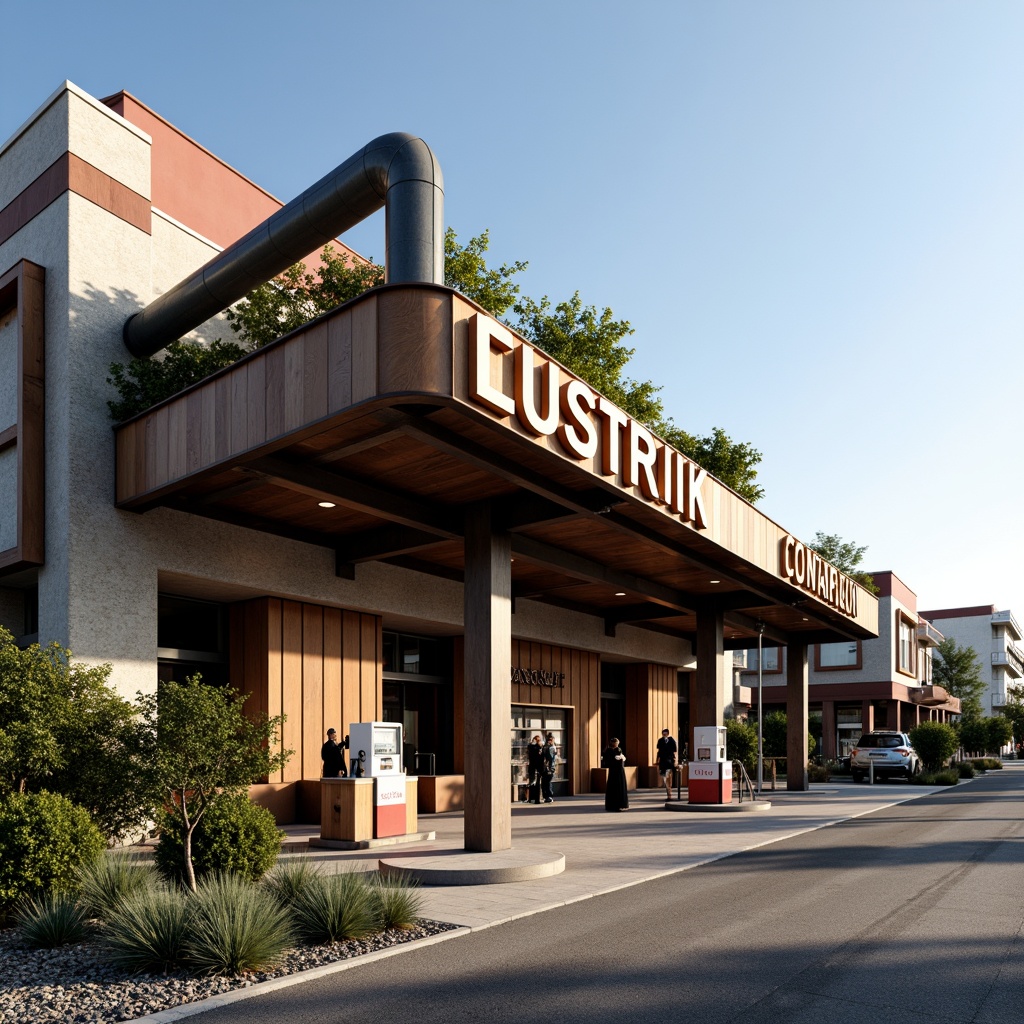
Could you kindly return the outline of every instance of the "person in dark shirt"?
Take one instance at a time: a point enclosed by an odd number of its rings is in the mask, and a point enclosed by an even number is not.
[[[672,800],[671,784],[673,772],[678,763],[678,750],[676,742],[669,732],[669,728],[662,729],[662,735],[657,744],[657,755],[658,769],[665,787],[667,800]]]
[[[553,790],[552,786],[557,762],[557,748],[555,744],[553,734],[549,732],[546,736],[542,749],[542,777],[541,784],[542,796],[545,803],[553,803]]]
[[[327,731],[327,738],[321,749],[321,756],[323,763],[322,778],[333,778],[347,776],[344,755],[344,749],[337,741],[336,730],[332,728]]]
[[[529,784],[528,794],[530,803],[539,804],[544,764],[542,740],[540,734],[534,736],[527,748],[527,761]]]

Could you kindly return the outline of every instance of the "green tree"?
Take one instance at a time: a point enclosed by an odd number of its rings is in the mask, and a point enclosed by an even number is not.
[[[845,574],[865,588],[869,593],[878,594],[879,589],[870,573],[858,569],[868,546],[858,546],[855,542],[845,541],[838,535],[816,531],[814,542],[808,546]]]
[[[1017,743],[1024,742],[1024,685],[1011,685],[1007,686],[1007,703],[1004,709],[1004,714],[1012,724],[1014,732],[1014,738]]]
[[[728,719],[725,723],[727,733],[726,738],[726,756],[730,761],[735,760],[741,761],[749,773],[756,771],[757,755],[757,733],[755,728],[748,723],[733,719]]]
[[[194,830],[221,793],[238,793],[284,765],[292,751],[276,751],[283,716],[269,718],[263,713],[248,717],[242,712],[246,697],[228,689],[204,685],[197,674],[183,683],[161,682],[158,693],[143,696],[140,701],[145,718],[155,730],[158,738],[154,764],[156,778],[174,813],[184,852],[185,882],[193,892],[197,890],[191,849]]]
[[[928,771],[939,771],[960,746],[956,730],[947,724],[934,721],[921,722],[909,732],[912,745]]]
[[[787,744],[788,726],[788,719],[785,711],[771,711],[764,716],[762,731],[763,751],[765,757],[786,757],[788,752]],[[807,744],[808,756],[812,755],[816,745],[816,741],[809,731],[807,737]]]
[[[489,230],[473,237],[464,245],[459,244],[455,231],[449,227],[445,235],[445,284],[458,291],[478,304],[494,317],[502,319],[518,300],[520,292],[519,285],[512,281],[513,276],[527,269],[528,263],[518,261],[510,265],[505,263],[497,269],[488,268],[484,257],[489,247]]]
[[[978,755],[983,754],[987,751],[989,738],[986,720],[979,717],[973,717],[962,720],[958,729],[960,745],[968,755]]]
[[[960,645],[951,637],[947,637],[938,646],[936,650],[938,657],[933,659],[933,683],[942,687],[950,694],[961,699],[961,716],[965,721],[981,717],[983,712],[981,699],[987,687],[980,673],[980,662],[973,647]]]
[[[18,649],[12,634],[0,626],[0,793],[54,791],[86,809],[108,839],[120,840],[139,830],[151,816],[155,802],[151,773],[153,735],[133,705],[108,686],[110,665],[90,666],[72,662],[71,652],[56,644]]]
[[[1005,715],[996,715],[984,720],[986,728],[986,751],[997,755],[1003,746],[1009,743],[1013,737],[1013,724]]]

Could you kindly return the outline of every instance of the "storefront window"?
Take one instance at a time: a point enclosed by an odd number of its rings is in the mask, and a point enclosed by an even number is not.
[[[199,675],[204,683],[218,686],[227,685],[229,681],[227,639],[227,607],[219,603],[161,593],[158,597],[158,679],[165,681],[183,682],[186,678]]]
[[[834,643],[824,643],[817,646],[815,670],[823,670],[842,668],[861,668],[861,647],[859,641],[845,641]]]
[[[568,746],[570,709],[539,706],[512,705],[511,712],[511,782],[515,788],[513,799],[521,799],[520,787],[528,786],[527,748],[533,737],[539,734],[543,739],[548,732],[552,733],[557,752],[553,789],[555,797],[569,795],[569,751]]]

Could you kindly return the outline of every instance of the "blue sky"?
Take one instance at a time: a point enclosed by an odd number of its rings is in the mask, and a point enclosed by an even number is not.
[[[1024,619],[1024,475],[1021,471],[1024,375],[1024,4],[976,2],[604,2],[600,0],[276,3],[222,3],[18,5],[4,15],[7,46],[0,72],[0,138],[6,138],[65,77],[98,97],[125,88],[282,200],[291,198],[375,136],[394,129],[421,134],[438,154],[446,181],[446,219],[463,238],[490,228],[493,262],[529,260],[523,291],[557,301],[579,290],[585,302],[611,309],[635,327],[632,375],[661,383],[666,409],[692,433],[719,427],[762,450],[763,511],[807,540],[820,528],[869,546],[865,568],[893,568],[927,607],[994,603]],[[358,250],[381,259],[384,224],[375,217],[346,238]]]

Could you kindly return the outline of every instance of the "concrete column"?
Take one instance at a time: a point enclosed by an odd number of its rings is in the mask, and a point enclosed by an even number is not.
[[[692,757],[696,749],[693,731],[698,726],[724,725],[725,692],[732,673],[728,670],[724,648],[723,611],[715,609],[698,609],[697,616],[696,670],[691,695],[691,706],[689,747]]]
[[[872,701],[866,700],[862,702],[862,718],[861,725],[862,733],[866,733],[874,731],[875,727],[875,709]]]
[[[825,758],[834,760],[837,756],[837,732],[835,706],[835,701],[822,701],[822,753]]]
[[[889,728],[897,732],[902,731],[902,707],[901,703],[898,699],[894,699],[891,703],[893,710],[890,720]]]
[[[807,768],[808,698],[808,672],[807,645],[790,643],[787,648],[786,665],[787,689],[787,791],[805,791],[809,788]]]
[[[493,529],[491,505],[483,504],[468,510],[465,523],[464,642],[464,701],[465,795],[464,844],[468,851],[493,852],[511,848],[510,745],[511,666],[511,535]]]

